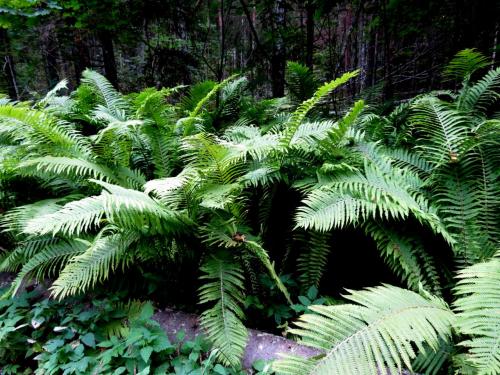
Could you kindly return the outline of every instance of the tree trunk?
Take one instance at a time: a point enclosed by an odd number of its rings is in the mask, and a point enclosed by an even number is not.
[[[306,65],[313,71],[314,44],[314,17],[315,9],[314,5],[313,0],[308,0],[306,6]]]
[[[2,70],[5,76],[7,84],[7,90],[8,94],[11,99],[20,100],[19,89],[17,83],[16,73],[14,63],[12,56],[10,52],[10,41],[8,35],[7,30],[1,27],[0,28],[0,46],[3,46],[2,50],[0,50],[1,61],[0,61]]]
[[[98,36],[102,49],[105,75],[106,77],[116,89],[119,89],[118,82],[116,63],[116,59],[115,59],[113,43],[111,35],[108,31],[99,31]]]
[[[392,51],[390,46],[391,38],[388,21],[387,14],[386,0],[382,0],[382,24],[384,39],[384,87],[383,92],[384,100],[388,101],[392,100],[393,96],[392,71]]]
[[[280,97],[284,96],[285,78],[285,62],[286,58],[284,41],[282,35],[283,32],[286,25],[286,15],[285,0],[278,0],[274,9],[274,15],[273,19],[274,29],[274,34],[276,35],[276,39],[273,44],[271,60],[271,70],[272,92],[272,97]]]
[[[219,60],[219,64],[217,72],[217,78],[219,82],[222,81],[223,77],[224,70],[225,56],[226,51],[225,50],[225,23],[224,4],[224,0],[220,0],[220,6],[218,10],[218,17],[219,39],[219,47],[220,53]]]
[[[48,88],[50,89],[56,85],[60,80],[59,74],[57,68],[57,52],[58,44],[56,39],[55,41],[56,30],[54,24],[51,23],[47,25],[40,28],[41,53],[44,59],[44,65]]]
[[[90,55],[86,44],[84,38],[83,32],[80,30],[75,30],[74,35],[74,39],[73,60],[75,71],[75,78],[77,83],[79,83],[82,72],[87,68],[91,67],[90,59]]]

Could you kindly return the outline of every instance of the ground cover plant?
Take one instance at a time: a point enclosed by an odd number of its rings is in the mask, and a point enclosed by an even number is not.
[[[286,374],[372,374],[386,369],[395,374],[405,370],[426,373],[495,374],[500,372],[500,284],[499,219],[500,123],[498,110],[500,68],[491,68],[488,59],[475,50],[463,50],[447,66],[445,76],[460,83],[457,90],[430,92],[403,102],[387,114],[359,99],[341,111],[331,111],[329,99],[358,76],[356,70],[319,85],[304,65],[288,63],[288,96],[261,100],[249,94],[247,77],[236,74],[218,83],[209,81],[186,87],[148,90],[122,95],[102,75],[89,69],[83,73],[80,87],[68,93],[64,80],[39,101],[19,102],[3,98],[0,103],[2,237],[1,270],[18,273],[4,297],[7,304],[32,280],[53,280],[48,292],[58,302],[90,293],[97,288],[117,289],[169,295],[168,303],[200,312],[200,322],[213,349],[210,359],[229,371],[240,371],[241,359],[248,339],[247,314],[255,314],[303,342],[325,353],[313,358],[286,357],[273,363],[274,372]],[[400,282],[328,296],[323,280],[331,265],[337,238],[352,228],[375,244],[380,256]],[[149,344],[137,343],[131,334],[102,343],[103,352],[95,354],[108,363],[137,361],[138,371],[145,371],[153,354],[167,350],[155,339],[156,329]],[[63,338],[54,338],[40,350],[38,371],[70,370],[59,363],[61,356],[72,355]],[[92,331],[80,331],[78,349],[86,366],[98,366],[85,354],[93,351]],[[138,350],[128,359],[124,346],[137,346]],[[6,351],[1,361],[20,354]],[[23,333],[15,330],[16,340],[24,340]],[[299,313],[305,313],[294,323],[288,324]]]

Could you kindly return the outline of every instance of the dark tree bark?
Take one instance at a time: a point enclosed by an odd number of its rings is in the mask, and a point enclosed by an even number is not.
[[[286,25],[286,7],[285,0],[277,0],[273,12],[274,18],[272,22],[274,27],[273,34],[277,37],[273,44],[271,60],[271,70],[272,92],[273,97],[279,97],[284,96],[285,80],[286,51],[282,34]]]
[[[57,58],[58,42],[56,38],[56,29],[54,24],[51,23],[40,29],[41,53],[44,59],[44,65],[48,88],[50,89],[60,81],[59,74],[57,68]]]
[[[312,71],[313,69],[314,45],[314,17],[315,9],[314,0],[308,0],[306,4],[306,60],[306,64]]]
[[[98,32],[98,37],[102,48],[104,68],[106,77],[116,89],[119,89],[117,73],[116,62],[112,38],[110,32],[106,30]]]
[[[15,68],[13,58],[10,52],[10,42],[7,31],[6,29],[0,27],[0,46],[3,46],[2,50],[0,50],[1,66],[3,72],[7,83],[7,91],[10,98],[17,100],[19,100],[20,97]]]
[[[384,100],[388,101],[393,98],[392,69],[392,52],[390,44],[391,42],[391,38],[387,15],[386,0],[382,0],[382,26],[384,38],[384,87],[383,92]]]
[[[74,36],[73,61],[75,72],[75,79],[78,84],[82,73],[86,68],[91,68],[90,56],[88,48],[85,42],[83,32],[78,29],[74,31]]]
[[[220,42],[219,49],[220,49],[219,64],[217,74],[217,78],[219,82],[222,81],[223,77],[225,58],[225,17],[224,4],[224,0],[220,0],[220,6],[218,10],[218,16],[219,38],[219,44]]]

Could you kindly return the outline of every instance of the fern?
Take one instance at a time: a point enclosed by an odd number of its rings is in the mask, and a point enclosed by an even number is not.
[[[304,244],[306,247],[299,256],[298,261],[297,268],[300,273],[299,279],[303,290],[307,290],[312,286],[319,287],[321,278],[326,268],[331,246],[330,242],[331,236],[329,233],[323,233],[311,231],[307,237],[307,242]]]
[[[403,281],[407,283],[408,288],[418,291],[421,286],[435,295],[441,296],[441,288],[438,273],[432,259],[427,253],[422,244],[419,240],[409,235],[403,236],[396,231],[383,225],[373,222],[368,222],[364,227],[366,233],[376,241],[378,249],[386,262],[395,274],[399,276]]]
[[[347,82],[358,74],[358,71],[344,73],[342,76],[330,82],[326,83],[318,89],[310,99],[304,101],[293,113],[287,124],[286,128],[281,137],[280,143],[284,148],[288,147],[295,133],[310,110],[328,95],[332,91]]]
[[[188,117],[183,119],[179,120],[177,126],[182,125],[184,137],[192,134],[194,129],[194,125],[201,111],[206,104],[216,95],[218,91],[222,89],[239,75],[232,75],[221,82],[214,85],[210,91],[202,98],[198,101],[196,105],[189,113]]]
[[[35,172],[41,171],[50,175],[63,176],[80,181],[85,178],[101,179],[107,181],[117,183],[118,181],[112,170],[102,165],[94,163],[90,161],[79,159],[64,157],[59,157],[45,156],[41,158],[30,159],[19,164],[17,168],[22,175],[30,175],[34,169]]]
[[[461,110],[470,112],[474,114],[484,115],[488,110],[500,97],[499,91],[500,89],[500,68],[495,69],[490,71],[476,83],[470,87],[467,87],[463,89],[457,101],[457,107]]]
[[[281,374],[354,374],[358,375],[371,374],[388,371],[392,373],[401,373],[403,368],[412,369],[412,361],[416,356],[415,348],[421,352],[426,344],[435,351],[439,347],[441,340],[448,341],[451,334],[451,327],[454,321],[454,315],[443,301],[430,295],[422,296],[416,293],[395,287],[386,285],[361,291],[354,291],[345,298],[356,303],[333,306],[311,306],[312,314],[304,314],[290,331],[300,336],[302,343],[322,350],[325,354],[309,359],[291,357],[275,362],[272,367]]]
[[[26,151],[35,151],[39,155],[76,155],[82,157],[86,157],[91,153],[88,141],[67,122],[59,120],[48,114],[42,111],[34,110],[19,106],[8,105],[0,106],[0,136],[7,136],[14,144],[21,144],[26,147]]]
[[[383,175],[379,169],[367,164],[365,164],[366,176],[358,172],[323,185],[309,193],[303,202],[303,206],[299,208],[296,218],[298,227],[306,229],[310,228],[320,231],[328,231],[333,228],[341,228],[347,225],[359,223],[369,218],[395,219],[407,217],[411,213],[420,220],[426,223],[435,231],[443,235],[447,240],[451,240],[434,213],[428,210],[428,203],[423,196],[410,189],[403,173],[396,171],[391,175]]]
[[[128,108],[128,105],[125,99],[117,92],[109,81],[102,75],[92,70],[86,69],[82,74],[82,82],[90,87],[98,97],[101,104],[112,114],[117,118],[122,120],[126,120],[126,112]]]
[[[456,325],[460,333],[469,337],[462,345],[469,349],[465,359],[476,369],[478,374],[498,374],[500,370],[500,318],[499,314],[500,308],[500,253],[497,253],[497,257],[485,262],[468,267],[458,272],[458,282],[454,292],[458,298],[454,304],[454,308],[457,313],[457,321]]]
[[[132,243],[138,240],[138,234],[133,231],[112,233],[108,234],[106,230],[99,234],[84,252],[73,257],[63,269],[50,288],[51,294],[56,298],[62,299],[67,296],[83,292],[94,286],[99,282],[107,280],[111,272],[115,271],[119,267],[123,269],[127,266],[132,258],[126,254]]]
[[[12,287],[12,294],[17,293],[23,282],[32,277],[39,280],[56,275],[64,266],[68,260],[84,252],[87,246],[84,240],[74,239],[76,240],[61,240],[55,243],[49,244],[35,254],[25,263],[13,282]]]
[[[52,233],[54,234],[59,233],[68,236],[78,235],[92,230],[98,228],[105,213],[104,200],[104,195],[87,197],[76,201],[70,202],[65,205],[59,210],[55,212],[33,218],[27,222],[23,233],[40,235]]]
[[[60,239],[47,236],[42,236],[40,237],[30,238],[19,242],[16,247],[5,255],[0,264],[0,271],[7,272],[13,272],[18,271],[20,267],[24,265],[27,261],[40,251],[48,246],[55,244]]]
[[[317,87],[317,83],[312,72],[308,67],[296,62],[288,61],[286,66],[285,77],[287,87],[288,91],[288,95],[291,99],[293,103],[300,103],[311,97],[314,93]]]
[[[56,212],[41,216],[28,221],[24,233],[35,234],[59,233],[70,236],[88,232],[99,227],[104,216],[108,222],[124,228],[145,231],[153,234],[158,233],[174,232],[178,230],[180,215],[166,208],[143,192],[125,188],[100,181],[92,180],[106,189],[101,195],[84,198],[80,200],[68,203]]]
[[[268,272],[272,280],[274,281],[278,288],[283,294],[289,303],[292,304],[291,298],[289,293],[287,289],[276,272],[275,270],[274,263],[271,263],[268,253],[257,243],[253,241],[245,241],[246,246],[262,263]]]
[[[16,207],[6,213],[0,220],[0,225],[4,232],[12,232],[16,234],[22,233],[28,222],[40,216],[56,212],[61,208],[64,203],[80,198],[82,197],[78,195],[72,195],[62,198],[46,199],[40,200],[34,203]]]
[[[448,105],[435,98],[429,97],[420,100],[415,103],[413,107],[413,111],[410,120],[415,130],[419,136],[419,143],[418,147],[422,156],[436,167],[448,163],[454,163],[460,159],[463,145],[466,139],[468,130],[466,117],[459,112]]]
[[[328,141],[334,144],[338,144],[342,140],[343,140],[347,132],[353,125],[355,123],[364,107],[364,103],[363,100],[358,100],[360,101],[355,102],[351,110],[339,121],[337,126],[331,129],[328,134]]]
[[[469,80],[471,75],[476,71],[483,68],[487,67],[490,63],[486,57],[475,49],[464,49],[456,54],[455,56],[446,67],[444,71],[445,76],[450,78],[464,80]]]
[[[217,349],[216,356],[223,364],[240,367],[240,362],[245,348],[248,336],[247,330],[241,321],[245,317],[241,307],[243,303],[243,274],[241,268],[235,263],[226,258],[218,258],[214,257],[207,260],[200,269],[205,273],[201,277],[204,283],[199,290],[200,304],[215,303],[212,307],[204,312],[199,319],[209,338]]]

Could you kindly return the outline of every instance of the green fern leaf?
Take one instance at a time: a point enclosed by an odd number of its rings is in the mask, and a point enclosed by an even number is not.
[[[50,288],[51,294],[56,298],[62,299],[67,296],[83,292],[94,286],[99,282],[107,280],[111,272],[115,271],[119,267],[124,268],[129,264],[131,257],[127,253],[131,245],[139,239],[138,233],[132,232],[122,232],[106,234],[107,231],[103,231],[96,237],[91,245],[82,253],[72,258],[61,272]]]
[[[302,359],[296,358],[280,360],[273,364],[273,368],[280,374],[370,375],[382,372],[401,373],[404,368],[412,370],[412,361],[416,356],[415,349],[422,351],[426,345],[436,351],[439,347],[441,340],[448,341],[451,335],[451,326],[454,320],[454,315],[443,301],[430,295],[425,297],[410,291],[388,285],[359,291],[353,291],[346,298],[357,305],[315,306],[309,307],[314,313],[303,315],[296,324],[297,328],[289,330],[301,337],[301,343],[322,350],[326,354],[310,359]]]
[[[213,307],[205,311],[200,318],[201,323],[206,332],[209,339],[217,350],[217,358],[224,364],[239,367],[247,341],[248,333],[241,320],[245,317],[241,307],[243,303],[243,273],[240,266],[226,258],[219,259],[214,257],[207,260],[200,269],[205,273],[201,278],[205,284],[199,288],[200,303],[215,303]]]
[[[466,358],[469,363],[477,369],[477,373],[481,375],[492,375],[500,373],[500,252],[496,257],[484,263],[479,263],[459,271],[457,276],[459,280],[454,292],[458,298],[454,304],[454,308],[457,312],[457,327],[460,333],[470,338],[460,344],[468,348]]]
[[[317,90],[311,98],[303,102],[292,115],[282,136],[280,142],[284,148],[288,148],[295,133],[306,116],[311,109],[327,96],[330,92],[349,81],[351,79],[358,75],[358,71],[344,73],[342,76],[330,82],[326,83]]]

